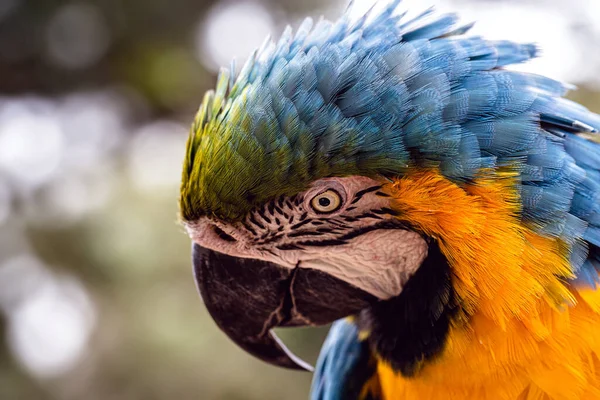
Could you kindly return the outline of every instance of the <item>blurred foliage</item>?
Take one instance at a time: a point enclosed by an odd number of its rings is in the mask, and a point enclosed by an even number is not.
[[[200,19],[216,1],[212,0],[92,0],[84,1],[54,0],[2,0],[16,4],[0,23],[0,93],[19,93],[31,91],[56,94],[69,90],[77,90],[105,85],[126,84],[141,93],[159,112],[192,112],[197,105],[198,98],[205,88],[212,85],[214,75],[203,66],[195,56],[194,31]],[[57,64],[49,53],[48,33],[52,26],[52,21],[66,4],[92,5],[99,13],[101,21],[106,26],[107,39],[110,45],[103,57],[88,67],[74,70]],[[277,10],[282,23],[293,21],[309,11],[318,15],[323,6],[323,2],[312,0],[302,2],[270,0],[263,4],[268,9]],[[76,36],[82,34],[65,29],[61,34],[67,44],[78,44]]]
[[[200,62],[194,59],[190,32],[213,1],[181,0],[168,1],[162,0],[99,0],[83,2],[75,2],[64,0],[42,0],[22,2],[15,0],[8,0],[16,4],[0,25],[0,77],[0,92],[17,93],[29,91],[44,92],[55,94],[63,91],[116,83],[125,83],[132,85],[143,93],[154,94],[151,99],[159,98],[153,91],[154,81],[147,77],[162,79],[160,68],[175,67],[169,74],[179,76],[167,89],[171,91],[188,87],[198,89],[199,84],[207,84],[210,78]],[[56,64],[48,53],[48,32],[52,21],[65,5],[78,4],[94,5],[107,31],[110,46],[102,58],[92,65],[75,71]],[[81,33],[69,31],[67,27],[63,33],[66,42],[77,43],[77,39],[69,36]],[[183,64],[175,63],[179,60],[184,60]]]

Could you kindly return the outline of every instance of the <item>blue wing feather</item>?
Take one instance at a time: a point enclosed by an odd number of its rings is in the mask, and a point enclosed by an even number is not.
[[[310,400],[354,400],[358,399],[364,384],[375,371],[370,365],[370,352],[366,343],[359,340],[357,326],[353,323],[345,319],[333,323],[327,338],[321,350],[315,371],[311,388]]]

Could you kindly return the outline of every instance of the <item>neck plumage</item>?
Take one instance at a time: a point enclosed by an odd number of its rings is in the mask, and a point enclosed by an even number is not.
[[[418,270],[410,279],[399,296],[379,303],[361,313],[358,320],[359,327],[368,334],[369,344],[378,357],[386,362],[395,370],[407,377],[415,376],[422,367],[441,353],[445,345],[450,328],[451,320],[457,310],[455,294],[451,281],[451,270],[436,241],[430,241],[428,255]]]
[[[389,189],[398,216],[432,239],[430,261],[425,263],[407,284],[402,294],[369,310],[361,318],[377,363],[375,378],[383,399],[508,399],[600,399],[600,293],[581,289],[568,281],[574,275],[569,261],[570,247],[559,239],[542,236],[522,223],[513,174],[509,171],[482,177],[460,187],[432,171],[407,175],[393,183]]]
[[[387,360],[375,354],[377,365],[372,381],[376,383],[375,398],[381,399],[458,400],[474,399],[489,400],[501,399],[514,400],[537,399],[549,400],[570,399],[575,400],[600,398],[600,306],[600,296],[597,292],[588,290],[578,292],[574,290],[576,305],[561,309],[541,298],[528,316],[521,315],[513,319],[502,329],[482,314],[474,314],[468,323],[451,322],[441,349],[428,359],[424,353],[423,362],[411,370],[403,369],[397,360]],[[390,336],[377,343],[394,343]],[[397,346],[404,345],[398,341]]]

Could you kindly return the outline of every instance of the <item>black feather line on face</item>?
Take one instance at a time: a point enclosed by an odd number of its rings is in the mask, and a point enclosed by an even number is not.
[[[213,229],[216,234],[223,240],[229,242],[236,242],[237,240],[233,237],[225,232],[220,228],[216,226],[214,226]]]
[[[308,236],[320,236],[324,234],[324,233],[316,231],[308,230],[301,230],[303,231],[299,231],[293,232],[288,234],[288,237],[293,238],[293,237]]]
[[[308,230],[300,232],[292,232],[306,225],[311,223],[316,226],[329,224],[343,230],[352,228],[346,223],[351,223],[356,222],[362,219],[369,219],[381,220],[380,214],[398,215],[398,213],[388,208],[376,210],[370,210],[364,214],[352,216],[344,216],[329,218],[325,216],[315,220],[309,217],[309,213],[300,209],[304,199],[302,194],[297,194],[290,197],[281,196],[268,202],[257,208],[246,217],[242,222],[242,226],[257,240],[262,241],[271,236],[268,232],[259,236],[255,228],[262,230],[271,230],[265,224],[270,225],[274,223],[277,227],[273,229],[274,233],[284,231],[285,227],[281,220],[286,221],[288,225],[293,223],[295,219],[294,210],[301,211],[301,213],[296,224],[289,226],[290,233],[288,237],[296,237],[304,235],[316,236],[317,232],[310,234]],[[355,194],[351,204],[354,204],[361,200],[366,194],[374,192],[380,195],[384,195],[384,193],[379,191],[382,185],[375,185],[359,191]],[[345,212],[356,210],[357,206],[348,206]],[[335,232],[319,229],[318,233],[330,233]],[[292,212],[288,215],[286,209]]]
[[[345,229],[350,229],[351,227],[339,219],[333,219],[326,221],[327,222],[331,225],[337,226],[338,228]]]
[[[383,215],[394,216],[400,214],[391,208],[371,209],[361,214],[353,215],[323,216],[317,219],[309,218],[309,213],[303,210],[302,204],[304,199],[303,195],[298,194],[290,197],[279,197],[257,208],[247,216],[242,225],[251,236],[254,243],[262,246],[273,244],[280,250],[297,250],[302,246],[312,246],[319,247],[343,245],[356,236],[378,229],[411,229],[397,220],[385,221]],[[353,197],[352,204],[357,203],[367,194],[374,192],[381,194],[381,185],[375,185],[359,191]],[[362,220],[373,220],[373,226],[354,229],[352,224]],[[288,244],[284,243],[276,243],[286,238],[300,240],[303,236],[311,239]],[[358,206],[348,206],[344,212],[356,210]],[[320,240],[316,237],[329,235]],[[285,210],[290,211],[289,217]],[[296,217],[298,222],[294,223]],[[378,221],[384,224],[375,223]]]
[[[357,192],[354,197],[354,198],[350,204],[354,204],[358,202],[365,194],[379,190],[382,186],[380,185],[376,185],[378,186],[373,186],[362,190]]]
[[[250,222],[251,223],[259,228],[264,230],[265,228],[265,226],[259,222],[258,222],[254,216],[254,214],[250,214],[249,220]]]
[[[277,245],[276,248],[280,250],[304,250],[304,248],[295,244],[289,243],[285,244]]]
[[[258,235],[257,234],[257,233],[246,221],[242,221],[242,224],[246,230],[252,234],[254,236]]]
[[[372,213],[365,213],[355,217],[357,219],[375,219],[380,220],[383,218],[379,216]]]
[[[267,206],[269,214],[273,215],[274,213],[275,208],[275,204],[274,201],[272,201],[268,203],[268,208]]]
[[[267,245],[285,238],[313,237],[311,240],[294,243],[294,245],[319,247],[343,245],[355,237],[377,229],[401,229],[414,230],[410,225],[395,219],[389,220],[383,220],[382,215],[398,214],[389,208],[382,209],[372,209],[365,213],[351,217],[345,216],[329,219],[325,218],[313,219],[308,217],[306,212],[302,214],[301,221],[288,227],[290,233],[284,234],[285,227],[280,219],[274,216],[274,220],[278,227],[266,231],[259,235],[245,220],[242,225],[254,236],[254,242],[259,245]],[[263,229],[268,229],[257,220],[256,216],[265,218],[262,213],[267,207],[257,210],[255,214],[251,214],[248,219],[252,224]],[[379,223],[353,230],[351,223],[366,219],[371,219]],[[281,244],[276,247],[281,250],[299,250],[291,245]],[[336,236],[318,240],[314,237],[328,234]],[[293,215],[287,222],[293,221]],[[307,229],[299,229],[305,227]]]
[[[303,221],[291,226],[290,228],[291,230],[295,230],[303,226],[311,223],[312,221],[311,219],[307,219]]]
[[[384,229],[399,229],[410,230],[410,226],[400,221],[389,220],[391,221],[384,221],[368,226],[355,229],[334,238],[322,240],[320,241],[316,240],[302,241],[295,244],[306,247],[311,246],[319,246],[319,247],[345,244],[349,241],[359,236],[375,230]]]

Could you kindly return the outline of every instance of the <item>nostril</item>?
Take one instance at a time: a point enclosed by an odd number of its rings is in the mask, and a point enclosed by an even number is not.
[[[236,242],[236,239],[230,235],[223,231],[223,230],[216,226],[213,227],[213,228],[216,234],[222,239],[229,242]]]

